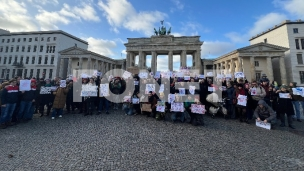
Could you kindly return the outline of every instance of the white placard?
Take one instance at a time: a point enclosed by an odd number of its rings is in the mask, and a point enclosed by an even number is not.
[[[217,74],[217,78],[220,79],[224,78],[223,77],[223,75],[219,74]]]
[[[46,87],[42,86],[40,90],[40,94],[51,94],[52,89],[50,88],[52,87]]]
[[[178,88],[179,92],[179,95],[184,96],[185,96],[185,88]]]
[[[60,80],[60,87],[64,87],[62,88],[66,87],[66,80]]]
[[[271,128],[271,124],[269,123],[265,123],[264,121],[260,121],[256,120],[256,126],[270,130]]]
[[[135,104],[139,104],[139,98],[132,98],[132,103]]]
[[[172,103],[171,106],[171,111],[174,112],[184,112],[184,103]]]
[[[189,79],[190,81],[190,76],[184,76],[184,80],[188,81]]]
[[[160,86],[159,93],[165,92],[164,91],[164,84],[161,84]]]
[[[158,101],[156,108],[156,111],[161,112],[165,112],[165,103],[161,101]]]
[[[139,75],[139,77],[143,79],[147,79],[148,77],[148,73],[144,72],[140,72]]]
[[[226,74],[226,78],[232,78],[232,75],[230,74]]]
[[[285,98],[290,99],[290,94],[288,93],[279,93],[279,97],[281,98]]]
[[[257,91],[256,87],[252,87],[254,88],[251,88],[251,95],[253,96],[257,95]]]
[[[213,77],[213,72],[207,72],[207,77]]]
[[[71,75],[69,75],[68,79],[71,80],[73,80],[73,76]]]
[[[195,86],[189,86],[189,93],[193,95],[195,94]]]
[[[97,86],[83,85],[82,86],[81,95],[79,96],[84,97],[97,97],[97,94],[98,90],[97,92],[98,87]]]
[[[145,94],[149,94],[149,91],[155,92],[155,84],[146,84]]]
[[[205,111],[205,105],[191,104],[191,111],[192,113],[201,114],[205,114],[206,109]]]
[[[168,103],[170,103],[170,104],[174,102],[175,98],[175,94],[169,94],[168,99]]]
[[[200,80],[201,79],[204,79],[206,77],[203,75],[199,75]]]
[[[19,90],[22,91],[27,91],[31,90],[31,80],[20,80]]]
[[[88,78],[88,75],[84,73],[82,73],[81,76],[81,78]]]
[[[99,91],[100,89],[99,93],[100,97],[105,97],[109,95],[109,84],[100,84],[100,87]]]
[[[154,76],[154,78],[155,78],[159,79],[161,74],[160,75],[160,71],[157,71]]]
[[[175,72],[175,77],[184,77],[184,73],[182,72],[177,72],[176,74]]]
[[[213,87],[208,87],[208,91],[213,92],[215,91],[215,88]]]
[[[243,72],[236,72],[235,74],[235,78],[244,78],[245,76]]]
[[[132,76],[132,73],[131,73],[127,71],[124,72],[122,77],[125,79],[127,79]]]
[[[134,85],[138,85],[139,83],[139,81],[134,81]]]
[[[131,96],[126,96],[123,98],[123,102],[125,102],[130,103],[131,101]]]
[[[97,76],[100,76],[98,77],[102,76],[102,72],[97,72]]]
[[[243,95],[239,95],[237,101],[237,105],[244,106],[246,106],[247,102],[247,96]]]
[[[295,95],[302,95],[300,96],[304,97],[304,88],[302,87],[295,87],[297,88],[292,88],[294,96]]]

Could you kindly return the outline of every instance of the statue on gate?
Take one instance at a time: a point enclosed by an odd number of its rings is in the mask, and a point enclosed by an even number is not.
[[[154,28],[154,31],[155,35],[170,35],[171,33],[171,26],[170,29],[167,31],[165,26],[163,24],[164,20],[162,20],[161,22],[160,20],[162,27],[160,27],[158,31]]]

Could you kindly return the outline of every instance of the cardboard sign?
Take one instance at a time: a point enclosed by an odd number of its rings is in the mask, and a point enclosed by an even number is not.
[[[247,102],[247,96],[243,95],[239,95],[238,98],[237,105],[244,106],[246,106]]]
[[[127,68],[127,71],[133,74],[138,74],[139,72],[139,68],[133,67],[129,67],[131,68]]]
[[[188,80],[186,81],[190,80],[190,76],[184,76],[184,80]]]
[[[195,86],[189,86],[189,93],[193,95],[195,94]]]
[[[132,104],[139,104],[139,98],[132,98]]]
[[[264,123],[266,122],[256,120],[256,126],[266,129],[270,130],[271,128],[271,124],[269,123]]]
[[[60,87],[61,87],[65,88],[66,86],[66,80],[60,80]]]
[[[127,71],[124,72],[122,77],[125,79],[127,79],[132,76],[132,73],[131,73]]]
[[[213,92],[215,91],[215,88],[213,87],[208,87],[208,91]]]
[[[205,105],[191,104],[191,111],[192,113],[201,114],[205,114],[206,110],[205,109]]]
[[[51,94],[52,89],[50,88],[52,87],[43,87],[45,86],[41,87],[40,92],[40,94]]]
[[[131,101],[131,96],[126,96],[123,98],[123,102],[125,102],[130,103]]]
[[[155,84],[146,84],[145,94],[149,94],[149,91],[155,92]]]
[[[151,106],[151,104],[142,104],[141,110],[147,112],[151,112],[152,111]]]
[[[98,88],[97,86],[83,85],[82,86],[81,95],[79,96],[84,97],[97,97],[97,88]]]
[[[159,79],[161,74],[159,73],[161,72],[157,71],[154,76],[154,78],[158,78]]]
[[[235,74],[235,78],[244,78],[245,76],[243,72],[236,72]]]
[[[20,80],[19,90],[22,91],[27,91],[31,90],[31,80]]]
[[[257,91],[256,87],[252,87],[254,88],[251,88],[251,95],[253,96],[257,95]]]
[[[285,98],[290,99],[290,94],[288,93],[279,93],[279,97],[281,98]]]
[[[171,104],[171,111],[174,112],[184,112],[184,103],[175,103],[175,102]]]
[[[168,97],[168,103],[172,104],[174,102],[175,98],[175,94],[169,94]]]
[[[99,95],[101,97],[107,97],[109,94],[109,84],[100,84]]]

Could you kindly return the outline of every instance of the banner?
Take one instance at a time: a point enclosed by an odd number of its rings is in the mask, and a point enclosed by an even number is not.
[[[83,85],[82,86],[81,95],[79,96],[84,97],[97,97],[97,91],[98,93],[97,88],[98,88],[97,86]]]
[[[31,80],[20,80],[19,90],[22,91],[27,91],[31,90]]]
[[[206,109],[205,111],[205,105],[191,104],[191,111],[192,113],[201,114],[205,114]]]
[[[168,97],[168,103],[172,104],[174,102],[175,98],[175,94],[169,94]]]
[[[279,93],[279,97],[281,98],[285,98],[290,99],[290,97],[291,97],[289,93]]]
[[[235,78],[244,78],[245,76],[243,72],[236,72],[235,74]]]
[[[150,91],[155,92],[155,84],[146,84],[145,94],[149,94]]]

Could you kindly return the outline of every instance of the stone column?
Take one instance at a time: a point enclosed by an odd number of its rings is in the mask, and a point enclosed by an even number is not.
[[[87,69],[91,69],[91,57],[88,57],[87,65]]]
[[[151,70],[154,74],[157,70],[157,55],[155,51],[152,51],[151,66]]]
[[[186,55],[186,50],[183,50],[181,54],[181,60],[180,58],[181,62],[181,65],[182,67],[186,67],[187,65],[186,60],[187,62]]]
[[[201,58],[201,50],[200,49],[196,51],[195,54],[195,69],[197,69],[200,75],[200,73],[202,73]]]
[[[169,64],[168,69],[171,71],[173,71],[173,51],[169,51],[168,56],[168,66]]]
[[[135,61],[134,57],[135,59],[134,54],[133,52],[130,52],[130,65],[125,67],[128,67],[126,68],[130,67],[134,67],[135,65]]]
[[[243,66],[242,61],[243,63],[242,57],[238,57],[238,72],[243,72]]]
[[[234,59],[231,59],[230,64],[230,71],[231,73],[230,74],[234,75],[235,69],[235,64]]]
[[[228,70],[229,72],[228,67],[228,60],[226,60],[224,65],[225,67],[225,75],[228,74]]]
[[[143,69],[143,62],[144,64],[143,57],[143,52],[141,51],[139,51],[139,55],[138,56],[139,60],[138,63],[139,69]]]
[[[268,76],[266,77],[268,77],[270,81],[274,81],[273,68],[272,63],[272,59],[270,55],[268,58],[267,56],[267,64]]]
[[[143,52],[143,67],[146,68],[147,68],[146,65],[147,67],[146,62],[146,54],[147,53]]]
[[[64,66],[64,58],[61,58],[60,56],[59,61],[60,59],[60,64],[59,71],[60,75],[59,76],[63,78],[64,74],[63,72]]]
[[[72,74],[71,69],[72,71],[72,58],[70,57],[68,61],[67,75],[68,76]]]
[[[131,67],[131,59],[130,52],[127,52],[126,59],[127,67]]]
[[[288,85],[287,84],[287,75],[286,70],[285,66],[286,68],[285,63],[284,56],[281,56],[279,59],[280,64],[280,68],[281,80],[282,84]]]
[[[79,70],[81,70],[82,69],[83,59],[82,57],[79,57]]]
[[[255,67],[254,58],[252,55],[250,58],[250,64],[251,78],[250,80],[252,81],[256,79],[255,77],[256,77]]]
[[[97,59],[95,59],[95,69],[98,70],[99,70],[99,64]]]

